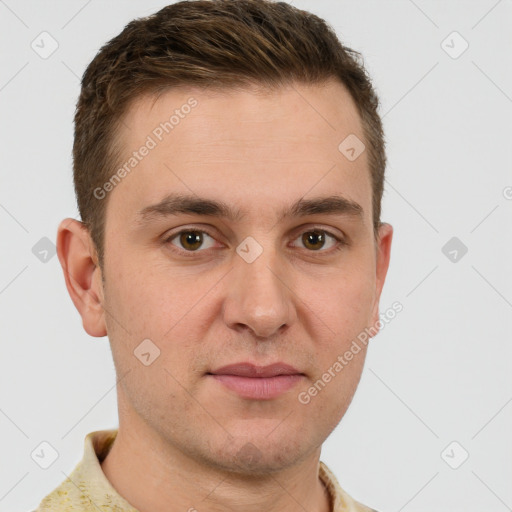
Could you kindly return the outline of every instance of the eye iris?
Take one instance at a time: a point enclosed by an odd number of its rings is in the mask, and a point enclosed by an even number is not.
[[[189,250],[194,250],[200,247],[202,243],[202,234],[198,232],[183,232],[180,236],[180,242],[184,248],[191,249]]]
[[[315,250],[321,249],[325,242],[325,236],[323,233],[317,232],[308,232],[303,234],[302,239],[303,242],[306,247],[311,248]],[[311,243],[312,244],[318,243],[319,241],[322,245],[314,247],[309,247]]]

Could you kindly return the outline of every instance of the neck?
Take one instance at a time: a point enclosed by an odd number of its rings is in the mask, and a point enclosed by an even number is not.
[[[299,464],[278,473],[262,476],[243,475],[225,472],[219,472],[218,468],[208,467],[192,459],[178,449],[159,440],[156,435],[142,425],[126,430],[120,422],[119,431],[110,451],[101,466],[107,478],[118,493],[140,512],[216,512],[241,509],[247,512],[260,512],[264,510],[270,512],[297,512],[306,510],[313,512],[331,512],[329,495],[318,475],[320,449]]]

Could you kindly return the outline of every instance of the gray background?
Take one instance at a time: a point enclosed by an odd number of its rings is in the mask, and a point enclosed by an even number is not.
[[[512,352],[509,326],[512,310],[512,274],[510,269],[512,241],[512,1],[293,1],[294,5],[312,11],[328,20],[346,45],[361,51],[381,99],[389,157],[382,218],[395,227],[391,264],[381,302],[382,312],[399,300],[405,309],[372,341],[361,383],[347,415],[324,445],[322,457],[351,496],[381,511],[472,511],[500,512],[512,509]],[[90,338],[82,329],[81,320],[66,291],[58,259],[51,251],[59,221],[66,216],[77,217],[71,174],[72,120],[81,74],[101,45],[120,31],[129,20],[155,12],[168,2],[79,0],[52,2],[0,0],[0,35],[2,43],[0,89],[2,159],[1,163],[0,218],[2,237],[0,260],[1,355],[0,388],[0,511],[29,511],[68,475],[82,456],[84,436],[90,431],[117,427],[115,375],[107,338]],[[60,455],[48,469],[42,469],[30,456],[43,440],[51,444]],[[33,41],[48,52],[53,42],[40,32],[47,31],[59,46],[46,60],[30,47]],[[456,469],[461,462],[466,450],[470,457]]]

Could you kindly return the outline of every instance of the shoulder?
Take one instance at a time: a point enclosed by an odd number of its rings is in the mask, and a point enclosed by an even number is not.
[[[327,466],[322,462],[320,462],[319,469],[319,476],[326,487],[331,497],[332,512],[379,512],[362,504],[350,496],[339,484],[335,476]]]

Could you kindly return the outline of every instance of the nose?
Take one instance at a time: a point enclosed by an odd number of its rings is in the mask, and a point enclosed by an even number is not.
[[[294,303],[294,295],[282,266],[277,263],[277,259],[270,249],[265,249],[261,255],[250,264],[235,254],[234,268],[229,274],[228,288],[223,307],[224,321],[229,328],[241,333],[245,330],[251,331],[254,337],[262,339],[274,338],[296,321],[296,309]]]

